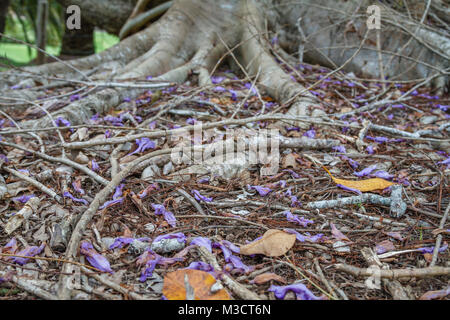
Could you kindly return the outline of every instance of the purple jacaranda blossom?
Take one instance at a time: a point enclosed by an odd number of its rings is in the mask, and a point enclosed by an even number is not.
[[[208,202],[212,202],[213,200],[212,198],[201,195],[199,191],[194,189],[194,190],[190,191],[194,194],[195,199],[198,201]]]
[[[113,273],[113,270],[111,269],[109,261],[102,255],[98,253],[97,252],[93,247],[92,244],[87,241],[82,241],[80,247],[80,253],[86,256],[86,258],[91,265],[92,266],[101,271],[106,272]]]
[[[190,125],[194,125],[197,124],[198,120],[197,122],[197,119],[193,118],[188,118],[186,121],[186,123]]]
[[[24,195],[17,197],[13,198],[14,201],[19,201],[17,202],[25,203],[32,198],[36,196],[32,194],[30,195]]]
[[[195,261],[191,263],[190,264],[190,265],[184,269],[190,269],[203,271],[208,272],[214,272],[214,267],[211,265],[207,263],[200,261]]]
[[[279,180],[277,184],[282,188],[285,188],[287,183],[285,180],[280,180],[280,182]]]
[[[432,246],[430,247],[426,247],[418,248],[417,251],[423,253],[433,253],[435,248],[436,247]],[[447,243],[445,244],[439,248],[438,252],[441,253],[448,249],[448,245]]]
[[[113,199],[115,200],[122,196],[123,192],[122,190],[124,186],[124,184],[121,184],[115,188],[115,193],[113,195]]]
[[[294,171],[290,169],[285,169],[281,171],[285,172],[289,172],[294,179],[299,179],[300,177],[301,176]]]
[[[348,187],[344,185],[340,184],[337,184],[336,186],[341,188],[347,191],[355,192],[356,193],[361,195],[363,193],[359,190],[354,188]]]
[[[322,300],[322,298],[316,296],[303,284],[299,283],[295,283],[290,285],[285,286],[281,286],[271,285],[271,287],[267,290],[273,292],[274,292],[275,297],[278,299],[284,299],[284,298],[288,291],[293,291],[296,295],[297,300]]]
[[[308,233],[305,233],[305,235],[300,234],[300,233],[293,229],[289,229],[287,228],[282,230],[288,233],[294,234],[296,235],[296,239],[301,242],[309,241],[310,242],[317,242],[322,239],[324,238],[323,234],[319,234],[312,236]]]
[[[167,267],[169,265],[179,261],[183,261],[185,259],[180,257],[168,258],[163,257],[152,251],[149,247],[142,255],[138,257],[137,262],[138,267],[143,265],[146,267],[141,271],[140,281],[143,282],[149,277],[151,276],[157,264]]]
[[[439,162],[436,164],[443,164],[447,166],[448,168],[450,165],[450,157],[446,158],[448,159]]]
[[[291,207],[300,207],[302,205],[301,200],[300,202],[296,196],[291,196]]]
[[[59,127],[63,126],[67,127],[71,126],[71,123],[67,120],[60,116],[61,117],[57,117],[54,121],[55,125]],[[72,128],[69,130],[72,132],[75,130]]]
[[[181,243],[184,242],[185,244],[186,240],[186,236],[182,233],[181,232],[177,233],[174,233],[162,235],[156,237],[153,242],[158,242],[162,240],[173,239],[177,239],[177,241]]]
[[[246,274],[251,272],[254,271],[255,267],[253,266],[248,266],[244,264],[240,258],[234,255],[231,255],[229,259],[229,263],[234,267],[232,268],[236,273],[236,271]]]
[[[18,169],[16,170],[27,175],[28,176],[32,175],[31,174],[29,170],[25,169]]]
[[[359,167],[359,163],[356,161],[344,155],[340,157],[343,158],[341,159],[348,161],[350,165],[353,169],[355,169]]]
[[[72,201],[77,202],[83,203],[85,205],[89,205],[88,201],[84,200],[86,199],[75,198],[70,192],[66,191],[67,192],[64,192],[63,196],[66,197],[70,198]]]
[[[164,205],[154,204],[152,204],[152,208],[155,210],[155,214],[158,215],[163,215],[164,218],[170,226],[175,227],[176,227],[176,223],[177,221],[173,213],[165,209]]]
[[[391,120],[395,117],[394,116],[393,114],[389,114],[387,117],[387,119]]]
[[[131,98],[129,97],[124,97],[123,100],[123,102],[131,102]]]
[[[377,165],[376,164],[371,166],[370,166],[358,172],[354,172],[353,174],[359,177],[363,177],[369,175],[372,171],[376,169]]]
[[[108,201],[107,201],[100,207],[98,208],[101,210],[106,209],[104,208],[110,207],[118,203],[123,203],[124,198],[117,198],[119,199],[115,199]]]
[[[279,44],[278,43],[279,41],[277,36],[274,36],[271,40],[271,45]]]
[[[222,82],[226,79],[226,77],[220,76],[213,76],[212,75],[211,80],[213,84],[218,84]]]
[[[440,109],[441,110],[445,112],[449,109],[450,106],[446,105],[436,104],[436,105],[435,107]]]
[[[108,115],[104,117],[103,116],[103,121],[111,123],[114,126],[124,126],[122,119],[118,117],[110,116],[112,115]]]
[[[395,176],[393,175],[388,173],[388,172],[382,170],[371,174],[371,176],[377,177],[382,179],[389,180],[393,178]]]
[[[217,86],[213,88],[214,91],[221,92],[225,92],[228,90],[221,86]]]
[[[153,130],[154,129],[156,128],[157,122],[155,121],[151,121],[148,126],[148,128]]]
[[[200,178],[198,181],[198,183],[203,184],[208,183],[210,181],[210,177],[202,177],[204,178]]]
[[[201,246],[206,248],[208,251],[212,253],[212,243],[210,239],[205,237],[197,237],[193,239],[190,244],[193,245]]]
[[[387,240],[385,240],[377,244],[376,245],[376,253],[378,254],[382,254],[390,251],[394,251],[396,249],[394,245],[391,241]]]
[[[110,130],[106,130],[104,135],[105,137],[105,139],[107,139],[111,137],[111,131]]]
[[[124,237],[117,237],[114,242],[109,248],[109,249],[122,248],[126,245],[130,244],[134,241],[149,242],[151,239],[147,237],[138,238]]]
[[[232,255],[232,249],[230,248],[225,244],[224,245],[224,241],[219,241],[221,242],[216,242],[212,244],[212,247],[215,248],[220,248],[222,251],[226,262],[230,262],[230,258]],[[235,253],[239,253],[240,249],[238,252]],[[234,246],[233,249],[235,249]],[[238,247],[237,249],[239,249]]]
[[[257,186],[246,185],[248,189],[253,189],[257,191],[260,195],[261,196],[265,196],[273,190],[267,187]]]
[[[75,100],[79,100],[81,99],[81,95],[77,94],[73,94],[75,95],[71,95],[70,98],[70,102],[77,101]]]
[[[28,247],[16,253],[14,253],[18,256],[20,256],[33,257],[41,253],[45,246],[45,243],[43,243],[38,247],[39,246],[34,246]],[[28,262],[29,258],[19,257],[12,257],[11,261],[20,265],[24,265]]]
[[[300,127],[285,127],[285,130],[288,132],[292,131],[296,131],[298,132],[300,131]]]
[[[94,172],[99,171],[100,168],[97,162],[93,159],[90,164],[91,168]]]
[[[145,198],[148,194],[150,192],[154,190],[159,190],[160,188],[159,184],[157,183],[153,183],[146,187],[145,189],[138,193],[138,197],[141,199]]]
[[[0,249],[0,253],[10,254],[14,254],[17,250],[18,248],[17,241],[15,237],[13,237],[6,245],[1,248]]]
[[[374,149],[372,145],[368,145],[370,146],[367,146],[366,150],[368,154],[374,154]]]
[[[315,138],[316,134],[315,130],[313,129],[311,129],[307,131],[302,135],[312,139]]]
[[[389,142],[389,139],[385,137],[381,137],[379,136],[377,137],[367,136],[364,138],[371,140],[380,144],[387,142]]]
[[[141,153],[149,149],[154,149],[156,146],[156,142],[145,137],[144,138],[138,139],[136,139],[136,143],[138,146],[138,148],[136,150],[129,154],[130,155],[132,155],[136,153]]]
[[[390,106],[392,107],[390,108],[398,108],[403,109],[406,107],[402,104],[394,104]]]
[[[72,185],[75,191],[82,195],[86,194],[85,193],[84,189],[82,189],[81,185],[81,181],[79,180],[77,180],[72,182]]]
[[[314,222],[314,221],[303,218],[305,217],[300,217],[297,215],[293,214],[289,211],[285,211],[283,212],[282,212],[286,217],[288,221],[297,223],[302,226],[305,227],[309,226],[307,225],[309,224],[313,224]]]
[[[346,149],[345,146],[336,146],[332,147],[332,149],[338,152],[342,153],[346,153]]]
[[[90,122],[95,124],[99,122],[101,120],[99,114],[97,113],[90,118]]]
[[[228,89],[228,92],[231,93],[231,100],[233,101],[237,101],[237,97],[238,95],[237,91],[230,89]]]
[[[244,84],[245,88],[246,88],[250,90],[251,88],[252,93],[256,95],[257,95],[257,91],[254,85],[253,88],[251,83],[246,83]]]
[[[9,160],[4,154],[0,154],[0,160],[1,160],[6,163],[10,162],[9,161]]]
[[[291,187],[287,189],[284,193],[285,196],[291,197],[292,195],[292,189],[291,191],[292,188]]]

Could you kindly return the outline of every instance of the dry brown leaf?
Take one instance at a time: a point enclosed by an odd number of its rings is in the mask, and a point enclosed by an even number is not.
[[[257,275],[251,282],[251,283],[256,284],[263,284],[267,282],[272,280],[277,281],[281,283],[287,283],[287,281],[282,277],[274,273],[262,273],[264,274]]]
[[[289,154],[287,154],[282,160],[282,168],[291,168],[298,169],[299,166],[297,162],[296,161],[297,157],[295,154],[291,153]]]
[[[230,297],[227,291],[223,288],[215,292],[211,292],[211,287],[216,283],[216,279],[208,273],[203,271],[188,269],[181,269],[167,274],[164,278],[163,291],[164,296],[169,300],[186,300],[185,275],[186,275],[190,285],[194,291],[194,300],[230,300]]]
[[[395,183],[379,178],[375,178],[357,181],[340,179],[334,177],[326,167],[323,167],[327,172],[336,184],[340,184],[346,187],[359,190],[359,191],[364,192],[372,191],[377,190],[382,190],[394,184]]]
[[[295,234],[291,234],[275,229],[271,229],[266,231],[262,238],[246,245],[240,247],[240,253],[246,255],[259,254],[263,254],[267,256],[275,257],[283,255],[294,245],[296,238]]]

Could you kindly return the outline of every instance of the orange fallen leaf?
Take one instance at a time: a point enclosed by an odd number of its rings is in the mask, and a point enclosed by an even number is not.
[[[267,282],[272,280],[277,281],[281,283],[286,283],[286,280],[282,277],[274,273],[262,273],[264,274],[257,275],[251,282],[251,283],[256,284],[263,284]]]
[[[192,269],[181,269],[167,274],[164,278],[163,291],[164,296],[169,300],[186,300],[186,293],[185,276],[193,290],[194,300],[230,300],[230,296],[226,290],[220,287],[216,292],[212,286],[216,284],[216,280],[213,276],[206,272]]]
[[[335,178],[326,167],[323,166],[324,170],[329,174],[332,179],[336,184],[340,184],[344,186],[349,188],[356,189],[362,192],[366,192],[376,190],[381,190],[395,184],[394,183],[380,178],[374,178],[363,180],[357,181],[341,179]]]
[[[259,254],[263,254],[267,256],[271,256],[275,257],[283,255],[294,245],[296,238],[295,234],[291,234],[275,229],[271,229],[266,231],[262,238],[246,245],[240,247],[240,253],[246,255]]]

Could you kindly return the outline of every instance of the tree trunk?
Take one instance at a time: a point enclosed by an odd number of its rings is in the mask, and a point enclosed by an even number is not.
[[[9,4],[10,0],[2,0],[0,4],[0,32],[3,33],[4,31],[6,20]],[[0,41],[1,39],[1,34],[0,36]]]

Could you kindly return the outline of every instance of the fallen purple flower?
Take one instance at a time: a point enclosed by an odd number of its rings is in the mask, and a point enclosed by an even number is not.
[[[155,238],[153,242],[158,242],[162,240],[173,239],[177,239],[179,243],[186,242],[186,236],[182,233],[173,233],[171,234],[161,235]]]
[[[13,201],[17,201],[23,203],[25,203],[32,198],[36,196],[32,194],[30,195],[24,195],[17,197],[13,198]]]
[[[212,198],[204,196],[201,195],[199,191],[194,189],[193,191],[192,189],[192,193],[193,193],[196,200],[199,201],[208,202],[212,202],[213,200]]]
[[[256,190],[259,194],[261,196],[265,196],[273,190],[267,187],[257,186],[246,185],[248,189],[252,189]]]
[[[308,224],[313,224],[314,222],[314,221],[303,218],[305,217],[300,217],[300,218],[296,215],[293,214],[289,211],[284,211],[283,214],[285,214],[288,221],[297,223],[302,226],[306,228]]]
[[[337,186],[345,190],[357,193],[358,194],[362,194],[362,192],[360,190],[345,186],[341,184],[337,184]]]
[[[322,298],[316,296],[303,284],[299,283],[295,283],[290,285],[285,286],[281,286],[271,285],[271,287],[267,290],[273,292],[274,292],[275,297],[279,299],[284,299],[284,298],[288,291],[293,291],[296,295],[297,300],[322,300]]]
[[[345,146],[336,146],[332,147],[332,149],[338,152],[342,153],[346,153],[346,149]]]
[[[418,248],[417,251],[423,253],[433,253],[435,248],[434,246],[430,247],[426,247]],[[445,251],[448,248],[448,244],[445,244],[439,248],[438,252],[441,253]]]
[[[383,179],[388,180],[393,179],[394,175],[387,173],[389,172],[383,171],[378,171],[370,175],[373,176]]]
[[[165,209],[164,205],[152,204],[152,208],[155,210],[155,214],[158,215],[163,215],[164,218],[170,226],[175,227],[176,227],[176,223],[177,221],[173,213]]]
[[[285,172],[289,172],[294,179],[299,179],[300,177],[300,175],[294,171],[290,169],[285,169],[281,171]]]
[[[33,257],[41,253],[45,246],[45,243],[42,243],[39,247],[35,246],[32,246],[24,249],[16,253],[17,256],[20,256]],[[11,261],[20,265],[24,265],[28,262],[29,258],[19,257],[12,257]]]
[[[93,159],[90,164],[91,164],[91,169],[95,172],[99,170],[100,168],[97,162]]]
[[[101,210],[116,204],[118,203],[122,203],[124,199],[122,198],[117,198],[119,199],[114,199],[106,202],[100,207],[98,208]]]
[[[363,177],[368,175],[374,170],[377,168],[377,164],[370,166],[358,172],[354,172],[353,174],[359,177]]]
[[[82,241],[80,247],[80,253],[86,256],[86,258],[91,265],[97,269],[106,272],[113,273],[109,262],[105,257],[98,253],[96,251],[93,247],[92,244],[87,241]]]
[[[302,135],[312,139],[315,138],[316,134],[315,130],[313,129],[307,131]]]
[[[196,237],[191,241],[190,245],[195,245],[205,247],[211,254],[212,252],[212,243],[210,239],[205,237]]]
[[[72,201],[77,202],[83,203],[85,205],[89,205],[88,201],[87,201],[84,199],[75,198],[73,195],[66,191],[67,192],[64,192],[63,196],[66,197],[70,198]]]
[[[138,148],[136,150],[129,154],[130,155],[132,155],[136,153],[141,153],[149,149],[153,149],[156,148],[156,142],[145,137],[144,138],[138,139],[136,139],[136,143],[138,146]]]

